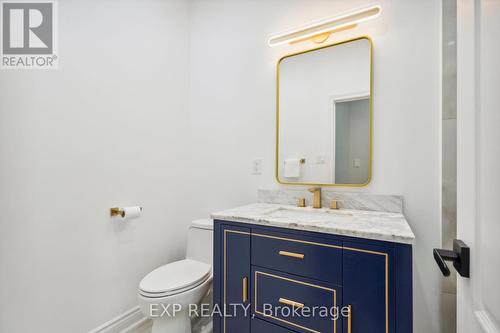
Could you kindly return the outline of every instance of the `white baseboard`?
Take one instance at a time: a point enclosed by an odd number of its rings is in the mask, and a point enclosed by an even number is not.
[[[93,330],[88,333],[149,333],[151,330],[152,324],[151,320],[147,319],[142,313],[139,307],[135,307],[130,310],[116,317]]]

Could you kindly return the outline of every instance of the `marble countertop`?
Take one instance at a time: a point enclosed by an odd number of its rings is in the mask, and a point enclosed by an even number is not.
[[[319,209],[308,207],[301,208],[289,205],[264,203],[255,203],[211,214],[213,219],[292,229],[348,236],[409,244],[414,243],[415,237],[403,214],[399,213],[383,212],[347,209],[332,210],[323,208]]]

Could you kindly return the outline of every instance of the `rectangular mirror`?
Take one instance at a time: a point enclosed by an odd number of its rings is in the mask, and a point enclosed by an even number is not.
[[[372,42],[367,36],[283,57],[278,63],[277,74],[277,118],[276,151],[276,177],[279,183],[288,184],[354,186],[364,186],[370,182],[371,174],[372,70]]]

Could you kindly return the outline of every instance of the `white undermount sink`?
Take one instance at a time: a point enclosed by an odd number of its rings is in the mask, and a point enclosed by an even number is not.
[[[290,208],[282,207],[269,212],[265,215],[272,218],[283,218],[296,220],[300,220],[301,222],[312,221],[316,222],[319,221],[333,221],[331,220],[340,221],[344,220],[347,221],[352,221],[352,214],[335,210],[320,209],[302,208]]]

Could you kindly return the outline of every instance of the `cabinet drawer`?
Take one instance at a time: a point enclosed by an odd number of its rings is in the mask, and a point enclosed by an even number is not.
[[[277,233],[267,234],[256,232],[252,234],[252,264],[254,265],[281,271],[292,274],[330,282],[338,285],[342,285],[342,246],[341,242],[336,242],[319,240],[312,238],[292,238],[287,234],[279,234]]]
[[[251,332],[254,333],[295,333],[295,332],[279,326],[257,318],[254,318],[251,323]]]
[[[254,267],[252,271],[254,282],[254,291],[253,310],[256,316],[299,332],[326,333],[332,333],[341,332],[341,320],[337,318],[342,302],[342,291],[340,287],[333,287],[325,283],[281,273]],[[298,311],[293,311],[294,307]]]

